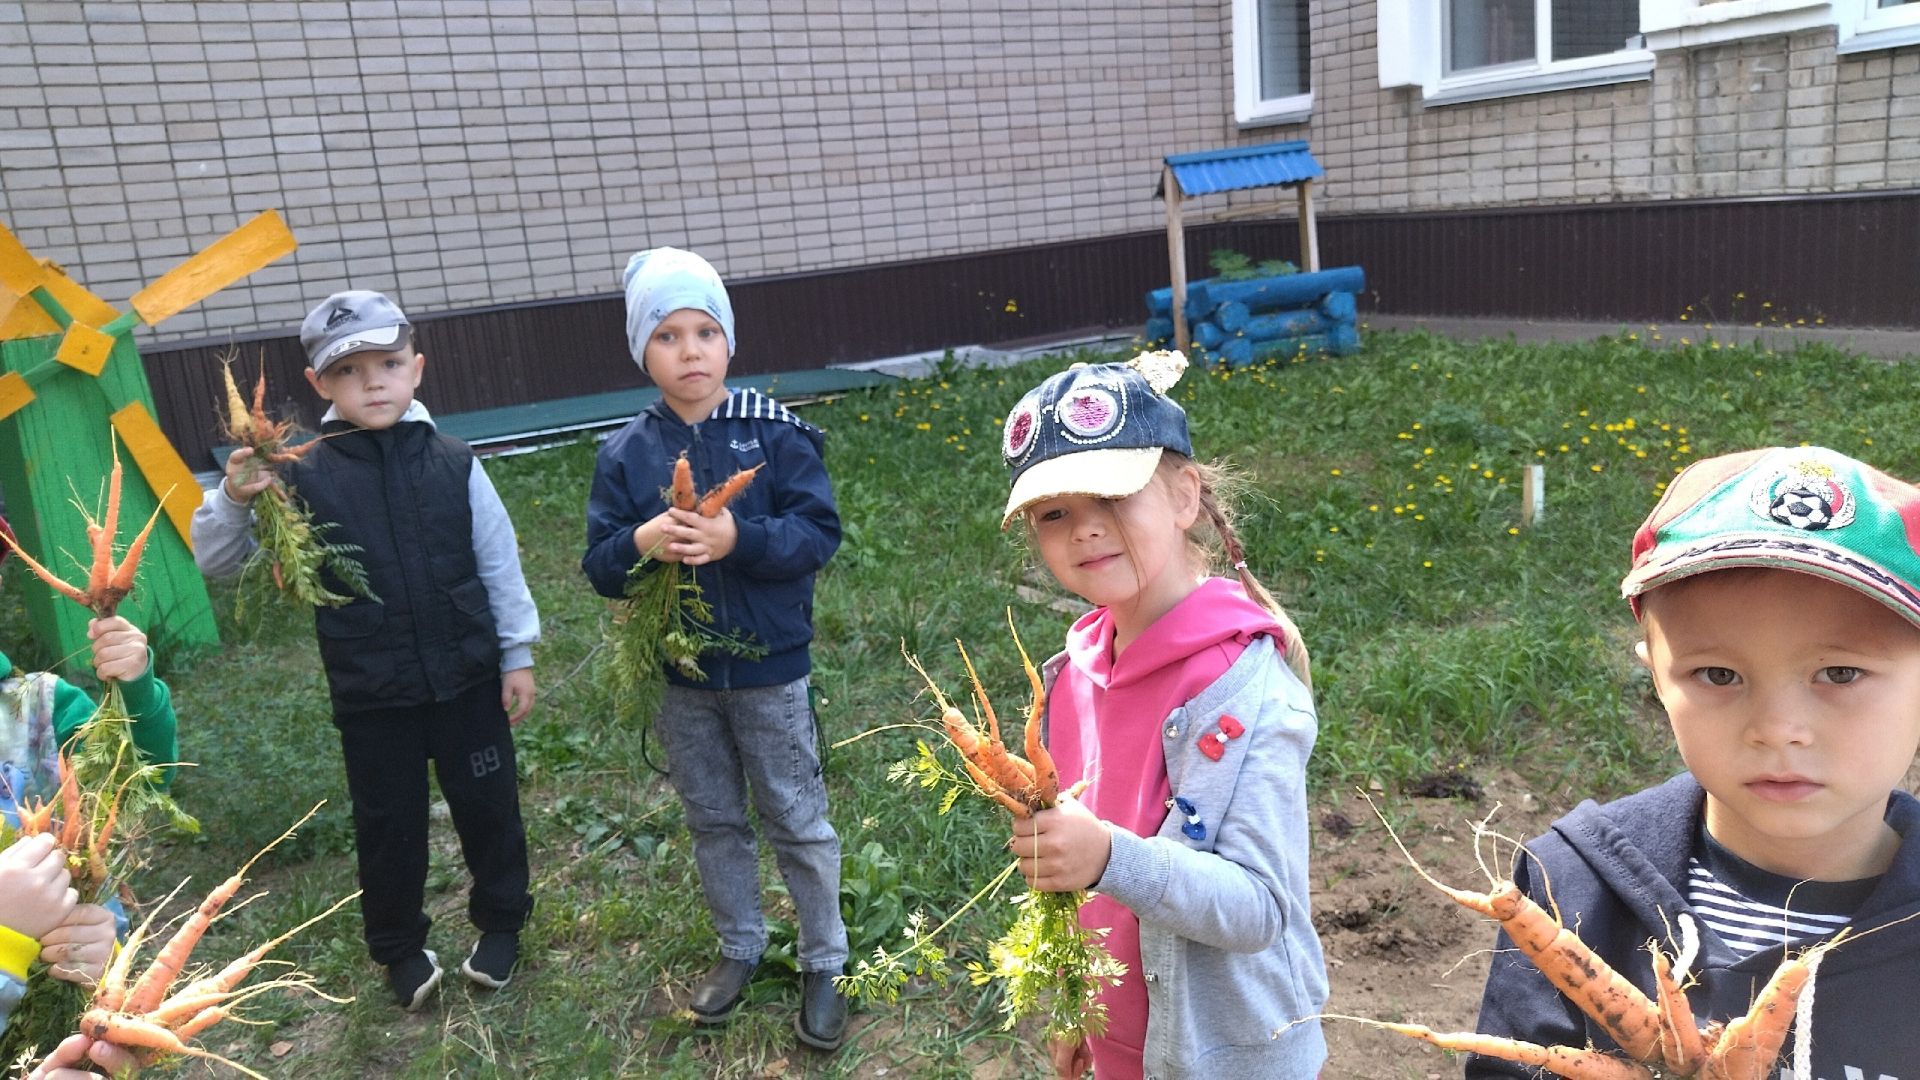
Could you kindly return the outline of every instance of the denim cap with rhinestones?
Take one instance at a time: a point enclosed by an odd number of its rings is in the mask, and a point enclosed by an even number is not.
[[[1023,396],[1007,417],[1002,432],[1002,455],[1010,470],[1012,487],[1002,520],[1003,529],[1026,508],[1042,500],[1069,495],[1119,499],[1139,492],[1151,479],[1164,449],[1192,456],[1185,411],[1167,395],[1187,364],[1178,352],[1143,353],[1127,363],[1079,364],[1052,376]]]
[[[333,294],[311,311],[302,322],[300,337],[315,374],[321,373],[340,358],[362,351],[394,351],[405,345],[410,327],[408,319],[397,305],[382,293],[365,290],[351,290]]]
[[[1785,569],[1811,574],[1860,591],[1920,627],[1920,488],[1843,454],[1821,447],[1774,447],[1725,455],[1696,462],[1677,475],[1633,539],[1632,567],[1622,583],[1622,593],[1640,614],[1640,598],[1653,589],[1696,574],[1737,567]]]

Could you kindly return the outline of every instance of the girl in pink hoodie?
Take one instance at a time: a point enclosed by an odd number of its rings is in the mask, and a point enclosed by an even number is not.
[[[1023,516],[1043,561],[1062,585],[1096,606],[1069,629],[1065,651],[1049,661],[1048,741],[1064,788],[1083,778],[1093,781],[1083,795],[1016,823],[1012,844],[1030,887],[1044,891],[1095,890],[1080,914],[1083,924],[1108,930],[1104,943],[1128,974],[1103,995],[1108,1024],[1096,1039],[1049,1047],[1060,1077],[1137,1078],[1201,1076],[1314,1078],[1327,1053],[1317,1020],[1327,994],[1323,959],[1308,910],[1305,766],[1316,733],[1307,652],[1294,623],[1251,574],[1215,487],[1215,470],[1194,461],[1183,409],[1166,395],[1186,366],[1179,353],[1147,353],[1126,364],[1076,365],[1024,395],[1006,421],[1003,453],[1014,480],[1002,527]],[[1239,578],[1212,577],[1207,552],[1192,533],[1203,525],[1218,537]]]

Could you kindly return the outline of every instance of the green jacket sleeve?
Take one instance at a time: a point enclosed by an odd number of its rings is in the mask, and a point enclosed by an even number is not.
[[[124,703],[132,720],[131,730],[134,743],[150,762],[169,763],[179,761],[175,714],[172,707],[170,689],[154,674],[152,663],[140,677],[120,683]],[[63,679],[58,679],[54,691],[54,731],[62,745],[83,723],[94,715],[98,705],[86,692]],[[162,775],[162,786],[170,785],[173,769],[168,769]]]

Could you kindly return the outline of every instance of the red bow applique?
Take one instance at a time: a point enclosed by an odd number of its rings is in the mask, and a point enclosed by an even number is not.
[[[1196,746],[1199,751],[1211,760],[1216,762],[1222,759],[1227,742],[1244,734],[1244,725],[1232,716],[1224,714],[1219,719],[1217,729],[1203,734],[1197,739]]]

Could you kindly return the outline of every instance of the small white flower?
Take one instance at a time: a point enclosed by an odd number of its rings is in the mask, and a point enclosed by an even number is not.
[[[1148,383],[1156,393],[1164,395],[1179,381],[1188,365],[1186,357],[1178,350],[1159,350],[1141,353],[1128,362]]]

